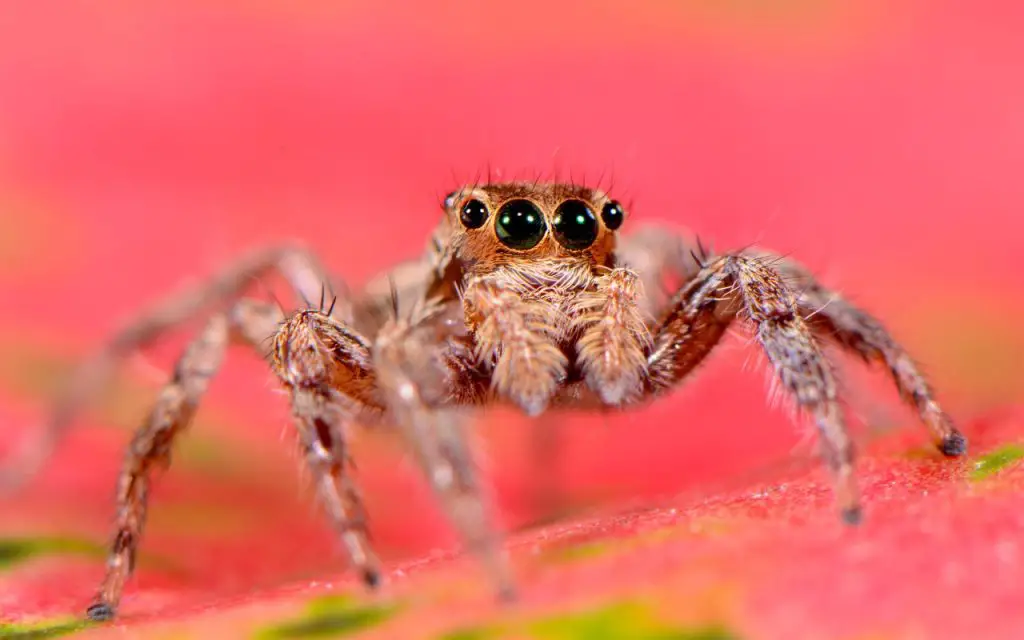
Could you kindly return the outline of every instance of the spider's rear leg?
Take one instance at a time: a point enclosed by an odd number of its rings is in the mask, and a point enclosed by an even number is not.
[[[333,291],[335,285],[312,254],[298,247],[283,246],[259,250],[242,257],[199,285],[168,297],[134,319],[108,341],[100,351],[77,367],[55,403],[48,421],[21,447],[11,460],[5,460],[0,467],[0,489],[11,489],[26,481],[38,470],[75,416],[98,393],[121,358],[198,315],[215,309],[222,310],[257,278],[271,271],[280,273],[298,297],[305,301],[319,300],[324,291]],[[334,311],[336,316],[346,318],[351,311],[348,300],[341,300]]]
[[[156,404],[144,424],[135,434],[127,452],[117,487],[116,528],[103,579],[96,598],[86,612],[90,619],[102,621],[111,619],[121,598],[125,582],[133,571],[137,549],[144,528],[151,475],[153,468],[169,466],[173,441],[188,425],[211,378],[222,363],[229,336],[229,320],[223,313],[210,318],[202,332],[192,341],[176,364],[172,378],[162,390]]]
[[[487,388],[466,377],[476,367],[469,349],[461,350],[459,338],[451,335],[452,324],[445,323],[441,314],[447,311],[462,311],[452,304],[447,310],[437,307],[415,310],[409,318],[393,320],[383,327],[374,346],[374,360],[390,418],[405,439],[467,548],[482,560],[495,583],[501,598],[508,599],[516,596],[511,571],[491,522],[464,433],[462,417],[457,409],[447,406],[454,396],[482,397]]]
[[[710,353],[733,319],[741,315],[753,322],[756,336],[783,386],[799,407],[812,415],[820,433],[824,461],[835,479],[838,502],[844,521],[851,524],[858,523],[862,515],[853,470],[854,450],[845,426],[830,365],[815,341],[780,273],[760,260],[744,256],[726,255],[713,260],[679,292],[660,323],[655,338],[655,346],[648,360],[650,392],[656,393],[676,384]]]
[[[949,416],[940,407],[929,384],[905,349],[899,345],[878,320],[844,299],[841,295],[824,287],[804,268],[792,262],[763,254],[762,260],[766,257],[777,262],[777,266],[794,290],[802,314],[816,333],[828,337],[844,348],[858,354],[866,361],[884,364],[888,369],[903,399],[914,406],[922,420],[933,434],[938,448],[944,455],[953,457],[966,454],[967,439],[957,430]]]

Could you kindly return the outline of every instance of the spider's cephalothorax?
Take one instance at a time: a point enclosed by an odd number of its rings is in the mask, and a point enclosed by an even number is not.
[[[914,406],[944,455],[963,455],[967,443],[940,407],[913,361],[877,320],[822,286],[801,266],[763,251],[710,254],[697,244],[664,228],[647,227],[618,238],[626,213],[619,203],[598,190],[563,184],[504,183],[465,187],[445,197],[443,218],[421,259],[399,264],[356,294],[325,303],[324,291],[341,290],[308,252],[294,246],[259,251],[234,263],[196,290],[170,299],[130,325],[79,371],[40,442],[52,443],[117,358],[199,313],[209,315],[205,327],[180,358],[172,378],[130,446],[118,487],[117,527],[103,583],[88,615],[95,620],[112,617],[131,569],[143,528],[151,470],[168,462],[173,441],[189,421],[232,339],[262,350],[271,343],[268,361],[290,396],[295,427],[322,502],[354,565],[368,585],[379,583],[379,566],[367,541],[364,513],[349,468],[345,437],[348,423],[376,421],[393,426],[406,440],[469,548],[485,560],[502,594],[512,594],[512,579],[482,501],[462,432],[463,407],[507,401],[534,415],[550,407],[615,408],[646,401],[675,387],[705,359],[735,320],[747,321],[786,394],[818,427],[824,461],[834,477],[842,517],[850,524],[861,519],[850,445],[832,371],[821,346],[827,340],[888,368],[903,398]],[[275,305],[239,297],[256,278],[273,270],[283,275],[305,306],[288,314]],[[25,461],[42,460],[42,445]]]

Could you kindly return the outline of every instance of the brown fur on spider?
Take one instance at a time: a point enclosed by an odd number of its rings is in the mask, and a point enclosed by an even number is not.
[[[379,584],[379,566],[367,538],[361,501],[349,469],[345,437],[347,423],[387,422],[403,436],[467,546],[483,560],[501,595],[513,595],[513,580],[496,533],[491,528],[462,431],[465,407],[505,401],[534,416],[550,407],[617,408],[645,402],[671,391],[710,353],[734,320],[747,320],[786,394],[818,427],[825,465],[833,475],[842,519],[853,525],[862,516],[853,470],[853,451],[837,396],[837,385],[820,343],[825,339],[888,368],[902,396],[918,411],[944,455],[963,455],[967,442],[940,408],[915,364],[878,321],[818,284],[803,267],[763,251],[712,254],[664,229],[650,227],[619,239],[626,213],[621,205],[596,189],[564,184],[505,183],[466,187],[445,198],[443,217],[422,259],[402,264],[369,284],[361,294],[323,303],[323,290],[336,288],[312,255],[295,246],[257,252],[228,267],[202,287],[170,299],[133,322],[79,371],[44,435],[49,446],[119,357],[200,312],[210,315],[203,330],[187,348],[149,416],[131,443],[117,489],[117,522],[106,573],[88,616],[101,621],[114,616],[143,531],[151,470],[168,464],[172,443],[188,423],[232,339],[260,349],[270,341],[269,364],[290,394],[294,422],[321,500],[356,570],[369,586]],[[274,269],[284,277],[307,307],[286,315],[278,306],[238,297],[254,279]],[[27,460],[42,461],[43,445]]]

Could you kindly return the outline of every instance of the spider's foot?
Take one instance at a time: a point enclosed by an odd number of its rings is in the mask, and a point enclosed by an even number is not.
[[[862,509],[859,505],[843,508],[841,514],[841,518],[844,524],[850,526],[856,526],[862,523],[863,517],[863,513]]]
[[[943,438],[939,444],[940,451],[947,457],[956,457],[964,455],[967,450],[967,439],[958,431],[954,430]]]
[[[87,618],[91,621],[98,622],[104,622],[112,620],[115,614],[115,610],[113,606],[104,602],[97,602],[88,607],[86,614]]]
[[[516,602],[518,599],[518,591],[514,585],[510,583],[500,585],[497,591],[497,598],[500,604],[510,604]]]
[[[366,567],[361,570],[361,579],[364,585],[369,589],[374,590],[380,587],[382,583],[382,578],[379,569],[372,567]]]

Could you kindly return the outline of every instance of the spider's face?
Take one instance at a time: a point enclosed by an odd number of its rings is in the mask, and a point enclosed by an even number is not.
[[[454,241],[453,245],[460,259],[469,264],[484,267],[548,260],[573,260],[598,265],[607,265],[615,245],[616,233],[624,221],[625,212],[622,206],[600,191],[581,186],[562,184],[539,184],[518,182],[465,187],[448,195],[444,203]]]

